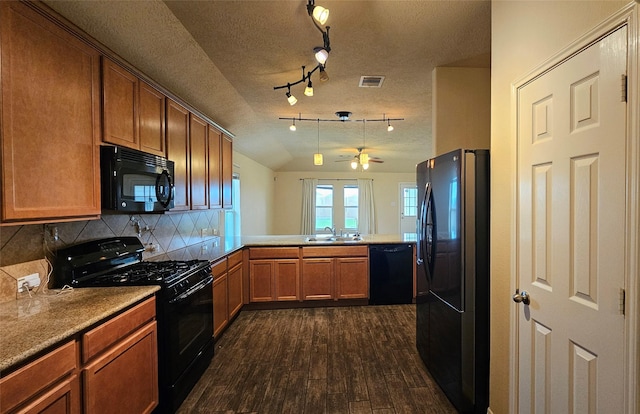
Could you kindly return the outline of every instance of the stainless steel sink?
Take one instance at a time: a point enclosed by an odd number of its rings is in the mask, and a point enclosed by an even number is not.
[[[305,239],[306,242],[326,243],[339,242],[357,242],[363,240],[361,236],[351,236],[347,237],[339,236],[317,237],[312,236]]]

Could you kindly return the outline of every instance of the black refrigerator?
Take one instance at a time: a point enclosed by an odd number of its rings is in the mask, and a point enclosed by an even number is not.
[[[433,377],[460,413],[486,413],[488,405],[489,375],[489,150],[459,149],[417,164],[417,179],[419,208],[417,223],[417,285],[416,308],[416,345],[422,360]]]

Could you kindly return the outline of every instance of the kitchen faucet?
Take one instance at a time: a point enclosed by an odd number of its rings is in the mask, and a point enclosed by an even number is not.
[[[327,226],[322,230],[328,230],[333,234],[331,235],[336,236],[335,228],[332,228],[328,226]]]

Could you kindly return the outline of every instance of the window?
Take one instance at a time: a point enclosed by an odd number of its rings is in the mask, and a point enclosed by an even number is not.
[[[315,225],[316,233],[328,233],[327,227],[335,230],[338,235],[342,231],[355,232],[358,228],[358,189],[357,185],[349,184],[345,185],[337,184],[318,184],[316,187],[316,202],[315,206],[316,218]]]
[[[316,224],[315,222],[316,231],[323,231],[327,227],[333,228],[333,185],[318,185],[316,188],[316,204],[315,208],[316,214]]]
[[[347,230],[358,230],[358,186],[344,186],[344,229]]]
[[[403,212],[405,217],[413,217],[417,216],[417,188],[404,188],[403,195],[403,201],[404,199],[403,206],[404,210]]]

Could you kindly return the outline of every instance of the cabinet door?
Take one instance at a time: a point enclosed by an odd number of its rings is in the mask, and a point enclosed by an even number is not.
[[[81,413],[80,383],[77,375],[73,375],[46,392],[38,398],[20,410],[19,413],[24,414],[77,414]]]
[[[223,135],[222,144],[222,196],[223,208],[232,208],[232,178],[233,173],[232,154],[232,139],[225,135]]]
[[[285,260],[287,259],[280,259],[278,260],[274,260],[276,293],[276,300],[281,301],[292,301],[299,300],[300,296],[300,283],[299,260],[295,259]]]
[[[32,398],[44,392],[46,396],[45,400],[51,402],[61,397],[59,392],[54,392],[52,387],[58,388],[58,385],[68,382],[70,377],[77,369],[77,346],[75,341],[71,341],[57,348],[44,356],[13,372],[0,378],[0,388],[1,392],[0,403],[0,412],[15,412],[16,407],[29,403],[29,407],[43,407],[37,402],[41,400]]]
[[[227,324],[229,319],[228,312],[228,276],[226,273],[214,280],[213,287],[214,325],[214,337],[217,337],[218,335]]]
[[[158,374],[156,322],[153,321],[121,341],[85,367],[83,379],[84,391],[84,407],[86,413],[122,413],[126,412],[135,413],[150,413],[158,404]]]
[[[186,210],[190,210],[190,180],[189,157],[189,111],[171,99],[166,99],[167,107],[166,111],[167,125],[167,158],[175,163],[174,181],[175,189],[175,195],[173,211]]]
[[[96,218],[100,213],[100,182],[99,143],[101,138],[100,69],[100,53],[21,2],[0,1],[1,120],[0,124],[2,181],[1,186],[2,222],[38,221],[55,221],[61,218]]]
[[[138,88],[138,80],[136,76],[107,58],[103,58],[103,118],[104,126],[103,141],[109,143],[139,150],[137,112]]]
[[[360,258],[355,257],[351,258],[336,258],[336,295],[337,299],[368,299],[369,289],[368,260],[365,256]]]
[[[165,95],[155,89],[144,81],[139,80],[138,85],[138,113],[140,150],[149,153],[165,157],[166,155],[165,132]]]
[[[207,180],[208,176],[207,163],[208,152],[207,151],[207,133],[208,127],[207,122],[192,114],[190,116],[190,159],[191,177],[190,181],[191,189],[191,209],[208,209],[208,191]]]
[[[249,286],[250,294],[250,302],[267,302],[275,300],[274,283],[274,277],[273,260],[251,260],[250,263]]]
[[[209,183],[209,204],[210,208],[222,208],[222,159],[221,146],[222,134],[216,129],[210,126],[209,125],[208,138],[208,163],[209,161],[208,169],[209,173],[208,177]]]
[[[242,271],[242,265],[240,263],[228,271],[228,311],[229,319],[233,317],[243,306],[243,294]]]
[[[319,258],[315,259],[303,259],[302,282],[303,300],[320,300],[333,299],[334,259],[328,258]]]

